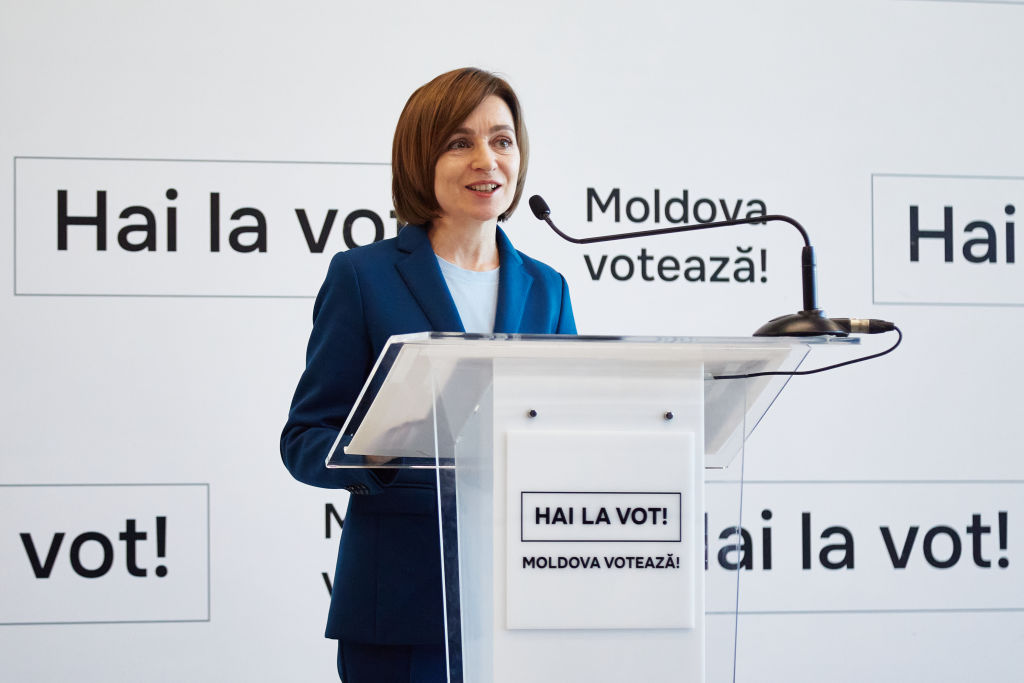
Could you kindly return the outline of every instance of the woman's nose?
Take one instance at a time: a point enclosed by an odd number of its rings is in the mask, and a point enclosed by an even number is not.
[[[496,156],[493,150],[486,144],[480,144],[476,146],[473,159],[473,169],[492,171],[496,166]]]

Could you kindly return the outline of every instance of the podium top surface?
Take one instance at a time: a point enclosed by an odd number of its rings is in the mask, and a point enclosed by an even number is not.
[[[789,380],[789,376],[771,376],[742,380],[714,379],[718,376],[796,370],[813,347],[856,344],[856,338],[817,337],[783,338],[755,337],[665,337],[488,334],[423,332],[392,337],[382,352],[327,458],[328,467],[370,466],[360,456],[412,457],[415,466],[429,466],[433,457],[433,434],[416,436],[416,432],[429,431],[429,417],[437,390],[457,382],[464,385],[502,358],[599,367],[621,364],[624,371],[639,364],[673,367],[701,365],[704,377],[706,452],[709,467],[725,467]]]
[[[566,353],[579,358],[581,354],[595,358],[626,357],[640,353],[657,355],[667,359],[708,360],[729,357],[758,350],[806,347],[817,345],[858,343],[856,337],[695,337],[653,336],[575,335],[541,335],[494,333],[490,334],[470,333],[422,332],[391,337],[382,354],[383,359],[392,347],[416,346],[431,354],[440,355],[456,354],[465,357],[523,357],[556,356]]]

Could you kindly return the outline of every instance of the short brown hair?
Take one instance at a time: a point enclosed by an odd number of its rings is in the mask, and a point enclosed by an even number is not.
[[[520,162],[515,194],[512,203],[497,219],[504,221],[511,215],[519,202],[523,189],[528,163],[528,140],[519,100],[511,87],[502,77],[470,66],[444,73],[417,89],[409,98],[399,118],[394,137],[392,155],[392,196],[397,217],[404,223],[422,225],[441,215],[441,209],[434,192],[435,168],[449,138],[454,132],[487,97],[493,95],[502,99],[511,110],[516,140],[520,153]]]

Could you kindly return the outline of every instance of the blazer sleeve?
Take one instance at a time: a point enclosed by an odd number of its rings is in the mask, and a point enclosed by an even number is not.
[[[354,493],[375,493],[380,491],[383,481],[372,469],[327,469],[325,460],[375,361],[367,329],[357,273],[346,253],[342,251],[333,257],[328,273],[315,301],[313,313],[313,326],[307,347],[306,366],[297,386],[280,442],[282,460],[289,471],[297,480],[318,487],[347,489]]]
[[[561,282],[561,287],[560,308],[556,331],[557,334],[566,334],[573,335],[577,334],[571,302],[567,283],[564,276],[559,275]]]

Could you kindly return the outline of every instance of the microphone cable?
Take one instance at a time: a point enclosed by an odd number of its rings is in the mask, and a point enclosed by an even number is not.
[[[766,376],[801,376],[814,374],[869,360],[881,357],[892,352],[901,344],[903,337],[902,332],[898,326],[893,323],[881,320],[871,319],[859,319],[835,318],[831,319],[849,332],[875,334],[894,330],[898,336],[894,344],[887,349],[880,352],[821,367],[808,370],[786,371],[768,371],[729,375],[712,375],[713,379],[743,379]]]

